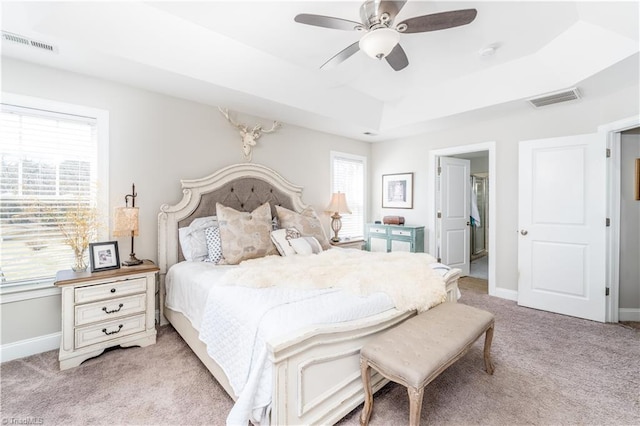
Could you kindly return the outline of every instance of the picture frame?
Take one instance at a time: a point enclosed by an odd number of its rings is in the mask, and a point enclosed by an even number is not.
[[[382,175],[382,207],[386,208],[413,209],[413,173],[412,173],[388,174]]]
[[[116,269],[120,268],[118,245],[117,241],[109,241],[107,242],[90,243],[89,246],[90,261],[91,267],[91,272],[97,272]]]

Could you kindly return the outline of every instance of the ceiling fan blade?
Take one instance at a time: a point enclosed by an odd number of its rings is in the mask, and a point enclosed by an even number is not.
[[[328,69],[333,67],[339,64],[347,59],[360,50],[359,43],[357,40],[356,42],[349,46],[344,49],[330,59],[321,66],[320,69]]]
[[[392,19],[399,13],[406,3],[406,0],[381,0],[379,10],[381,12],[386,12],[391,15]]]
[[[465,9],[463,10],[451,11],[421,16],[410,18],[397,25],[399,26],[404,24],[408,27],[401,33],[416,33],[440,30],[464,25],[468,24],[474,20],[477,14],[477,9]]]
[[[356,29],[356,27],[362,27],[361,23],[340,18],[310,14],[299,14],[294,18],[295,22],[309,25],[327,28],[350,31]]]
[[[403,69],[408,66],[409,62],[405,52],[403,48],[398,43],[394,48],[385,58],[389,64],[395,71],[399,71]]]

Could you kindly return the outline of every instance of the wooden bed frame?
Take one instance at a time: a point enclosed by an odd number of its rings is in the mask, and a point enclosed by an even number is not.
[[[270,422],[275,425],[298,424],[334,424],[364,401],[364,392],[360,375],[359,350],[367,340],[413,316],[415,312],[401,312],[393,310],[362,319],[342,323],[311,327],[276,341],[268,342],[270,360],[273,364],[273,386]],[[171,323],[215,378],[235,401],[235,396],[225,374],[218,364],[208,356],[205,344],[198,338],[198,333],[184,315],[165,307],[165,278],[169,267],[184,259],[179,248],[178,227],[187,226],[194,218],[215,215],[215,201],[240,210],[251,211],[268,200],[274,213],[274,205],[280,205],[299,212],[308,207],[302,201],[302,188],[291,183],[270,168],[257,164],[245,163],[226,167],[202,179],[182,180],[183,199],[176,205],[162,205],[158,220],[158,258],[160,270],[160,311],[161,325]],[[445,277],[447,284],[447,300],[457,301],[459,269],[452,269]],[[380,389],[388,381],[379,374],[373,374],[371,380],[373,391]]]

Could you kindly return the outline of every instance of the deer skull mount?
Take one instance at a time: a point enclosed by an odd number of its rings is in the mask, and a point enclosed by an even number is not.
[[[237,122],[230,117],[228,109],[223,109],[219,107],[218,109],[225,118],[239,131],[242,142],[242,151],[246,161],[250,162],[252,157],[252,150],[256,145],[259,138],[266,133],[271,133],[277,130],[281,125],[279,122],[275,121],[270,129],[263,129],[262,125],[257,124],[251,129],[246,125]]]

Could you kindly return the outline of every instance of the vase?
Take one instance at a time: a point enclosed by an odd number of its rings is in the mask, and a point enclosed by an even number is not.
[[[79,250],[75,252],[75,262],[73,266],[72,265],[72,270],[75,272],[83,272],[87,270],[88,266],[86,261],[85,260],[85,250],[79,251],[81,250]]]

